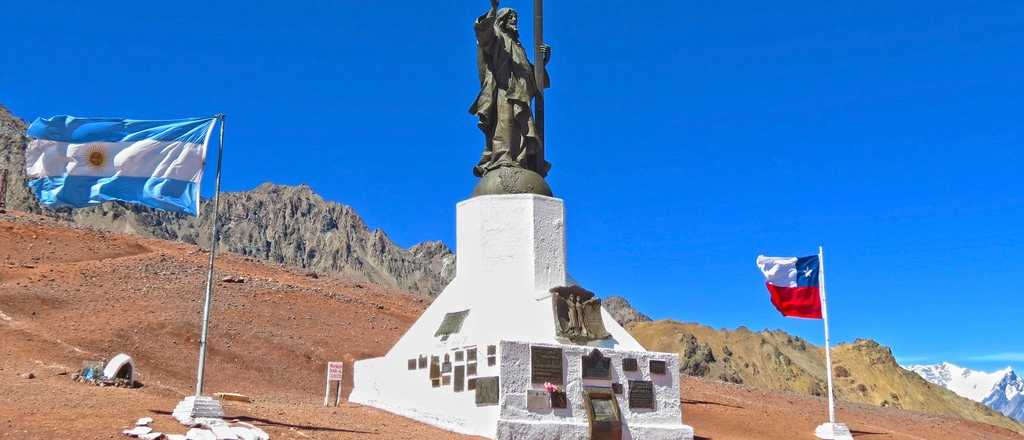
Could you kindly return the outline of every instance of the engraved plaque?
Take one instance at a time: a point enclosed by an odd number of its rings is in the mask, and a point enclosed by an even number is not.
[[[623,394],[623,388],[621,383],[613,383],[612,386],[613,393],[618,394]]]
[[[531,346],[531,382],[537,384],[542,384],[548,382],[561,386],[564,382],[563,378],[562,357],[562,349],[554,347]]]
[[[437,388],[441,386],[441,384],[440,379],[433,379],[431,380],[432,386],[433,388]]]
[[[477,349],[475,348],[471,348],[466,351],[467,362],[476,362],[477,360]]]
[[[435,334],[435,337],[446,337],[449,335],[454,334],[459,332],[465,319],[469,312],[469,310],[464,310],[464,311],[448,313],[444,317],[442,322]]]
[[[443,375],[442,378],[442,384],[443,386],[447,386],[451,385],[451,376],[449,375]]]
[[[650,360],[650,374],[657,374],[662,375],[666,373],[666,362],[661,360]]]
[[[431,358],[430,362],[433,364],[438,364],[440,363],[439,358],[439,356],[431,356]]]
[[[596,347],[590,354],[582,358],[582,378],[587,379],[596,379],[611,380],[611,359],[603,355]]]
[[[455,392],[459,392],[463,391],[464,387],[465,377],[465,366],[459,365],[454,368],[454,374],[453,383]]]
[[[469,363],[471,364],[467,364],[467,373],[466,371],[467,376],[476,376],[477,374],[477,363]]]
[[[451,373],[452,371],[452,363],[447,361],[441,364],[441,373]]]
[[[415,370],[417,367],[418,363],[417,359],[409,359],[407,362],[407,369],[410,370]]]
[[[535,412],[543,412],[551,409],[551,399],[549,393],[543,390],[527,390],[527,410]]]
[[[476,385],[477,379],[475,378],[471,378],[467,380],[467,390],[474,390],[476,389]]]
[[[499,377],[483,377],[476,380],[475,401],[478,406],[482,406],[497,405],[499,398]]]
[[[464,361],[464,352],[462,351],[456,351],[454,357],[456,362],[460,362]]]
[[[637,359],[633,358],[624,358],[622,361],[622,365],[623,371],[634,372],[638,370],[638,364]]]
[[[496,355],[496,346],[494,345],[489,345],[487,348],[487,354],[488,356],[492,356]]]
[[[425,356],[419,356],[418,359],[418,367],[419,369],[423,369],[427,368],[428,364],[428,358]]]
[[[441,376],[441,370],[440,365],[436,360],[430,364],[430,379],[439,379]]]
[[[496,363],[496,357],[492,356],[489,356],[487,360],[487,365],[490,366],[494,366]]]
[[[630,408],[635,408],[654,409],[654,393],[653,382],[649,381],[629,381],[629,394],[628,399]]]

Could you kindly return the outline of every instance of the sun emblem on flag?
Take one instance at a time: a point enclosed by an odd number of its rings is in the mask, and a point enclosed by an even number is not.
[[[94,146],[88,149],[86,153],[87,164],[94,168],[102,168],[107,162],[107,155],[105,150],[100,146]]]

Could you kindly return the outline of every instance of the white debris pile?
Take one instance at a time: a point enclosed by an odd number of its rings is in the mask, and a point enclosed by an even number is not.
[[[170,434],[154,431],[149,425],[153,422],[153,418],[145,417],[139,419],[133,428],[122,431],[125,436],[147,440],[157,440],[161,439],[172,440],[269,440],[270,436],[263,430],[251,424],[236,420],[232,422],[216,419],[205,419],[188,430],[187,434]]]

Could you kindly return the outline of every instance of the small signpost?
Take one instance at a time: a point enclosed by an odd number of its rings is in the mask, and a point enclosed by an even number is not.
[[[334,406],[339,406],[341,392],[343,373],[343,362],[328,362],[327,365],[326,384],[324,406],[330,406],[329,399],[332,380],[337,382],[337,386]]]

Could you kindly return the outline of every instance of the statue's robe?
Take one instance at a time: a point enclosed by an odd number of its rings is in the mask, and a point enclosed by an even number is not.
[[[485,135],[486,141],[482,156],[474,171],[476,177],[503,166],[517,166],[534,171],[545,177],[551,165],[537,156],[542,144],[537,132],[530,107],[530,99],[538,93],[533,66],[516,36],[506,33],[500,26],[501,21],[514,11],[504,7],[494,15],[490,12],[478,18],[474,25],[477,38],[477,63],[480,82],[480,92],[468,111],[478,117],[478,126]]]

